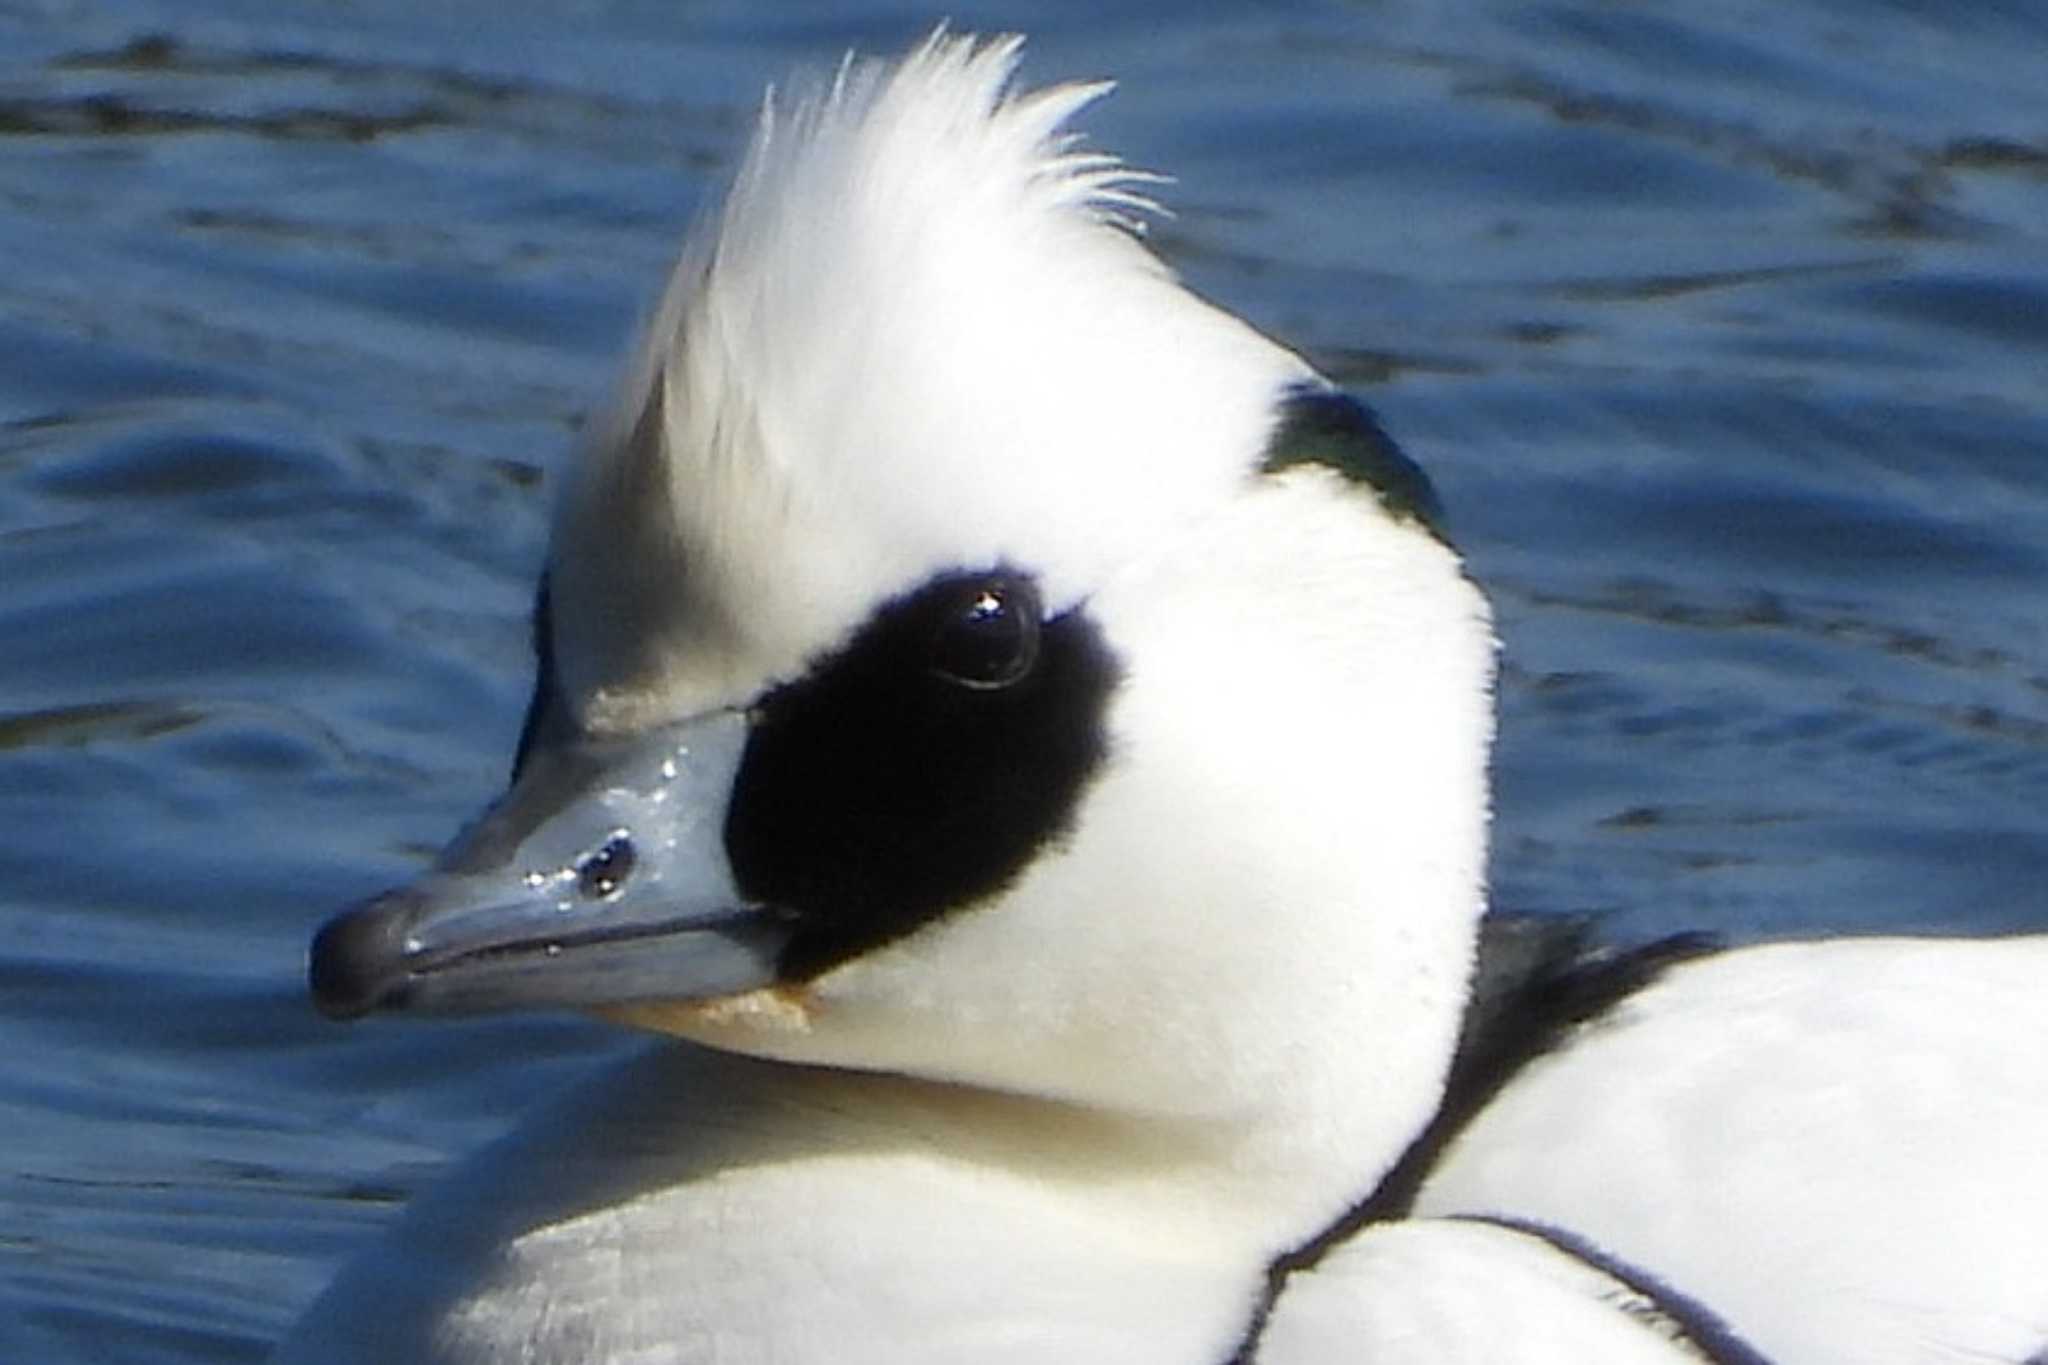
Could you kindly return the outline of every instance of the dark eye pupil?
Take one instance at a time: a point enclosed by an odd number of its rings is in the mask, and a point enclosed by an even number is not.
[[[935,671],[954,683],[984,691],[1009,686],[1027,674],[1036,660],[1039,626],[1037,602],[1028,585],[1004,580],[994,580],[968,585],[951,606],[934,639],[932,661]]]
[[[631,839],[623,833],[613,835],[600,847],[583,858],[577,865],[578,894],[587,899],[598,899],[616,892],[631,874],[637,859]]]

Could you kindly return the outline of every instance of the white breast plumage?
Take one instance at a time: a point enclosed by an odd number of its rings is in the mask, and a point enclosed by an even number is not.
[[[616,404],[568,470],[535,620],[540,673],[509,790],[417,883],[344,912],[314,941],[312,992],[330,1015],[575,1006],[670,1036],[464,1167],[331,1288],[284,1346],[285,1362],[883,1361],[1268,1362],[2019,1360],[2048,1340],[2047,1086],[2023,1050],[2041,1032],[2043,941],[1938,945],[1892,942],[1580,958],[1567,929],[1500,931],[1479,975],[1493,642],[1486,605],[1441,533],[1429,484],[1361,407],[1289,352],[1184,290],[1139,241],[1146,178],[1062,131],[1103,86],[1009,92],[1018,45],[939,34],[896,66],[852,61],[822,88],[768,108],[723,211],[687,249]]]

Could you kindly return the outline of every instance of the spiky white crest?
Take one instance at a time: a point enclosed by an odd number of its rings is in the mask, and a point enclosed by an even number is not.
[[[1037,573],[1054,607],[1081,596],[1127,558],[1235,491],[1261,449],[1280,390],[1313,377],[1304,362],[1186,291],[1129,230],[1150,178],[1080,144],[1064,123],[1109,88],[1101,82],[1011,93],[1020,40],[977,41],[940,32],[898,65],[849,60],[830,81],[788,103],[772,96],[721,213],[688,246],[614,417],[598,427],[565,495],[555,551],[555,611],[567,696],[587,725],[619,729],[745,697],[843,636],[872,605],[941,569],[1009,559]]]

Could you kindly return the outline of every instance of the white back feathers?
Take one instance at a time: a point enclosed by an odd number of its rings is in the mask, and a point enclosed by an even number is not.
[[[1132,234],[1147,177],[1080,147],[1061,125],[1109,87],[1096,83],[1009,94],[1020,40],[975,41],[938,34],[899,65],[849,61],[824,88],[767,108],[722,213],[692,238],[655,320],[642,362],[567,487],[557,534],[554,593],[566,698],[587,725],[621,729],[744,697],[838,640],[870,606],[943,567],[1010,561],[1032,570],[1057,611],[1170,529],[1238,490],[1262,449],[1282,389],[1315,377],[1301,360],[1184,290]]]

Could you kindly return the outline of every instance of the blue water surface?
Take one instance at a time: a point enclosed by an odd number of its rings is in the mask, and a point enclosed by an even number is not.
[[[928,30],[935,12],[900,4],[582,3],[526,7],[389,0],[33,0],[0,6],[0,1039],[0,1361],[253,1361],[332,1272],[440,1168],[627,1040],[571,1018],[336,1027],[314,1018],[301,988],[305,939],[330,908],[408,876],[501,782],[529,682],[525,616],[545,534],[546,488],[691,218],[728,172],[764,82],[852,47],[891,52]],[[1121,90],[1086,118],[1097,142],[1175,175],[1157,244],[1200,289],[1301,348],[1372,403],[1437,481],[1504,636],[1496,900],[1526,910],[1606,912],[1619,938],[1699,925],[1736,937],[1885,930],[1979,933],[2048,926],[2048,131],[2048,10],[2022,1],[1834,0],[1704,6],[1478,0],[1100,6],[949,4],[956,25],[1031,31],[1030,79],[1118,76]]]

